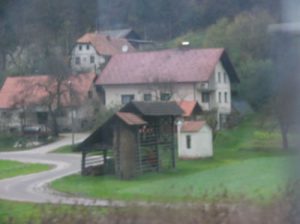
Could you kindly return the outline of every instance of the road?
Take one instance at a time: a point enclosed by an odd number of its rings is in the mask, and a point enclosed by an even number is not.
[[[51,190],[48,186],[50,182],[71,174],[78,173],[80,169],[81,156],[73,154],[49,153],[52,151],[62,146],[71,144],[71,135],[64,135],[62,139],[54,143],[30,150],[11,152],[4,152],[0,153],[0,160],[11,160],[30,163],[35,163],[48,164],[53,166],[53,169],[38,173],[21,176],[0,180],[0,199],[25,202],[42,203],[78,204],[83,205],[108,206],[123,206],[122,202],[115,201],[99,200],[75,197],[70,196]],[[87,135],[85,134],[76,134],[76,142],[82,141]]]

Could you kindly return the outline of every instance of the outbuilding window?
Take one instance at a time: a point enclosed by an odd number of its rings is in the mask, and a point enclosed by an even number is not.
[[[163,101],[169,101],[171,98],[171,94],[169,93],[161,93],[160,96],[160,100]]]
[[[148,94],[144,94],[144,101],[152,101],[152,94],[150,93],[146,93]]]
[[[187,149],[191,149],[191,137],[192,136],[188,135],[186,137],[186,147]]]

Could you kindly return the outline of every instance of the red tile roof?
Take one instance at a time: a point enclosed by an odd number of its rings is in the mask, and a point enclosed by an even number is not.
[[[181,129],[182,132],[197,132],[207,123],[204,121],[185,121]]]
[[[117,38],[115,38],[97,33],[87,33],[77,40],[77,43],[89,43],[93,45],[99,54],[108,55],[114,55],[118,54],[123,53],[122,48],[125,46],[129,47],[128,48],[128,52],[135,52],[135,48],[125,39]]]
[[[124,54],[114,55],[102,72],[101,76],[97,79],[96,84],[100,85],[119,84],[131,84],[152,83],[156,81],[165,82],[193,82],[208,81],[211,76],[214,72],[215,67],[220,60],[224,58],[226,62],[226,66],[231,69],[232,73],[230,75],[238,80],[235,72],[224,50],[225,49],[171,49],[167,50],[148,52],[140,52]]]
[[[130,125],[144,125],[148,123],[142,119],[138,116],[132,113],[122,112],[117,112],[116,115],[127,124]]]
[[[200,106],[197,101],[190,101],[184,100],[177,102],[177,103],[184,112],[183,116],[186,117],[187,117],[191,116],[196,106],[197,106],[201,107]]]
[[[56,83],[55,79],[48,75],[39,75],[37,76],[8,77],[7,77],[0,91],[0,109],[10,109],[17,108],[21,106],[27,106],[43,104],[43,101],[48,99],[49,93],[50,92],[54,93],[55,89]],[[83,103],[88,96],[88,92],[93,84],[95,78],[95,74],[90,73],[88,74],[83,74],[75,76],[71,76],[69,79],[64,81],[62,85],[62,91],[61,102],[63,106],[71,106],[70,94],[69,81],[71,81],[74,94],[76,98],[74,103],[79,104]]]

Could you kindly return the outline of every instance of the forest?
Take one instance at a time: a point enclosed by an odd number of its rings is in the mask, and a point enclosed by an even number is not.
[[[241,83],[237,88],[239,95],[249,101],[254,107],[258,109],[269,100],[272,89],[271,82],[273,65],[270,56],[270,44],[267,30],[269,25],[280,21],[280,0],[154,0],[150,1],[144,0],[39,0],[0,0],[0,81],[3,81],[6,76],[15,75],[50,74],[48,60],[54,54],[59,54],[61,59],[67,62],[71,51],[77,38],[87,32],[98,30],[125,28],[131,27],[145,39],[158,43],[159,48],[176,47],[180,41],[190,41],[192,47],[224,47],[228,52],[241,79]]]

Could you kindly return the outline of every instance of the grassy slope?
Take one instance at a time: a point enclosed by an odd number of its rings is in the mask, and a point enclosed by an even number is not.
[[[0,160],[0,179],[2,179],[16,176],[21,175],[44,171],[49,169],[49,165],[37,164],[30,164],[12,161]]]
[[[78,175],[71,176],[55,182],[52,185],[55,189],[76,194],[80,194],[91,197],[95,197],[130,200],[134,199],[149,200],[173,200],[213,198],[216,195],[221,194],[226,190],[229,194],[238,195],[243,195],[248,198],[258,199],[262,197],[271,198],[273,194],[277,193],[279,188],[283,188],[286,182],[285,173],[288,168],[289,158],[282,153],[279,148],[280,142],[280,136],[276,133],[270,133],[259,128],[259,123],[253,119],[249,119],[237,128],[228,131],[224,131],[219,134],[215,143],[215,154],[214,158],[205,160],[183,161],[178,162],[176,171],[159,174],[148,174],[131,181],[121,181],[112,176],[98,177],[82,177]]]

